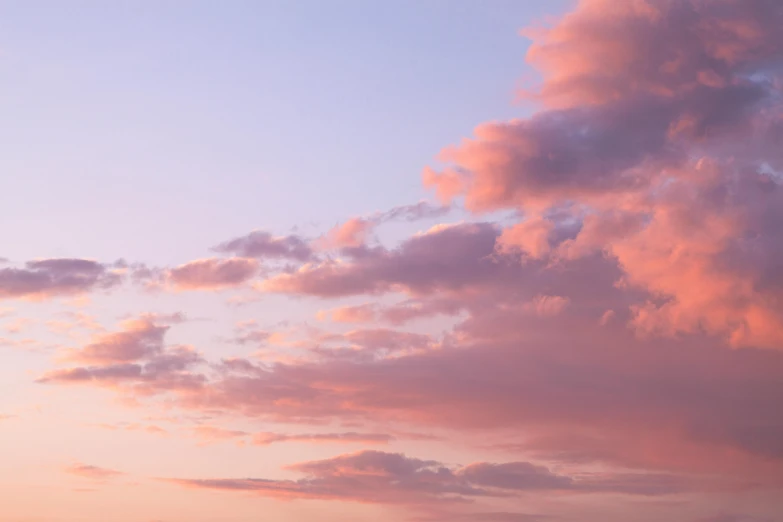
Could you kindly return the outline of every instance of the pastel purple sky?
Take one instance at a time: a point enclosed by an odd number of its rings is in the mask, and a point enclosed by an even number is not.
[[[0,492],[0,520],[12,522],[252,522],[359,522],[783,522],[783,30],[783,4],[775,0],[400,1],[60,2],[0,2],[0,136],[5,187],[0,196]]]

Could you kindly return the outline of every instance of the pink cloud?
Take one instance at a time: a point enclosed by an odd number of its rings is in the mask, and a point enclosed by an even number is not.
[[[517,462],[502,464],[478,463],[459,468],[451,468],[439,462],[409,458],[402,454],[376,451],[363,451],[338,456],[334,458],[291,465],[287,469],[305,474],[306,478],[295,480],[239,479],[174,479],[170,481],[186,487],[234,491],[250,491],[263,496],[290,498],[313,498],[375,503],[413,505],[437,502],[462,502],[471,497],[495,497],[533,491],[549,491],[578,493],[596,491],[643,495],[660,495],[687,491],[692,487],[681,479],[665,475],[638,474],[581,476],[577,478],[556,474],[544,467],[524,462]]]
[[[249,258],[230,258],[226,259],[210,258],[192,261],[174,268],[168,271],[167,278],[176,289],[183,290],[213,290],[239,286],[254,277],[259,272],[259,264],[257,260]]]
[[[545,82],[535,95],[549,106],[564,107],[605,104],[641,96],[674,97],[680,93],[698,89],[703,86],[718,88],[729,86],[743,68],[756,69],[767,66],[769,58],[779,58],[783,41],[777,29],[781,14],[775,2],[764,0],[720,0],[716,2],[691,1],[618,3],[607,0],[580,1],[579,6],[548,30],[525,31],[534,40],[526,59],[544,73]],[[652,41],[663,45],[650,46]]]
[[[621,282],[651,294],[647,300],[631,305],[631,324],[643,335],[677,335],[702,331],[723,337],[734,346],[779,346],[783,339],[783,311],[776,259],[781,255],[777,232],[783,220],[783,188],[774,172],[783,169],[781,146],[780,71],[783,41],[777,28],[783,21],[783,14],[774,3],[763,0],[737,1],[613,2],[595,0],[583,2],[551,28],[529,32],[534,40],[527,59],[541,70],[544,80],[535,97],[544,107],[530,118],[479,125],[474,137],[444,151],[441,158],[452,165],[440,172],[427,170],[423,180],[445,198],[464,196],[467,208],[478,211],[514,208],[530,217],[503,231],[498,241],[500,253],[518,250],[533,258],[560,262],[600,252],[615,259],[624,275]],[[567,237],[554,237],[561,228]]]
[[[334,227],[324,236],[320,242],[322,248],[330,249],[351,248],[360,247],[366,243],[371,233],[381,224],[393,221],[403,221],[412,222],[425,219],[430,219],[443,216],[451,210],[449,206],[436,206],[422,200],[418,204],[398,206],[384,212],[379,212],[369,217],[353,217],[341,224]]]
[[[445,349],[416,351],[394,358],[329,358],[267,366],[240,359],[228,360],[209,376],[190,373],[187,367],[154,370],[156,355],[134,364],[96,366],[57,371],[42,380],[110,386],[127,393],[173,394],[179,407],[196,410],[233,412],[260,419],[290,422],[310,422],[366,420],[403,422],[466,433],[476,430],[510,430],[517,433],[515,446],[505,450],[578,466],[595,464],[674,473],[703,473],[769,487],[783,483],[780,467],[783,428],[776,413],[783,396],[783,360],[779,352],[729,349],[704,340],[639,342],[621,325],[572,322],[568,328],[554,323],[545,329],[526,311],[489,310],[462,323]],[[395,339],[406,349],[417,341],[383,334],[378,342],[373,331],[354,335],[354,342],[382,347]],[[340,441],[341,436],[328,434],[274,435],[271,440]],[[630,481],[612,487],[636,487]],[[267,433],[254,442],[270,441]],[[536,400],[520,401],[518,397],[532,397]]]
[[[145,395],[160,393],[181,389],[194,389],[204,384],[205,376],[192,370],[204,362],[200,354],[189,346],[165,346],[164,337],[169,328],[168,323],[181,321],[181,316],[177,314],[170,316],[157,316],[149,314],[123,322],[118,331],[97,336],[92,342],[78,350],[69,350],[64,359],[87,365],[50,370],[36,380],[41,383],[78,384],[90,383],[99,386],[121,389],[125,391]]]
[[[105,290],[119,285],[122,280],[121,276],[110,267],[91,260],[61,258],[63,259],[46,259],[27,262],[24,268],[0,268],[0,299],[26,298],[31,299],[41,299],[64,296],[71,296],[95,290]]]
[[[330,248],[335,248],[358,247],[364,244],[375,225],[374,222],[361,218],[352,218],[331,229],[325,237],[323,242],[325,247]]]
[[[89,383],[112,388],[118,387],[132,390],[137,393],[146,394],[163,393],[180,389],[193,389],[202,386],[205,382],[204,376],[190,371],[193,367],[203,363],[201,356],[190,347],[180,346],[168,348],[162,353],[131,363],[105,364],[66,368],[49,371],[38,378],[37,382],[44,383],[76,384]]]
[[[556,225],[551,221],[543,219],[539,217],[533,217],[525,220],[503,231],[497,241],[498,250],[502,252],[512,252],[517,249],[533,258],[538,259],[542,258],[549,254],[551,249],[550,241],[549,237]]]
[[[248,344],[257,345],[262,345],[275,338],[275,333],[264,330],[256,329],[241,329],[237,336],[232,340],[235,342],[242,345]]]
[[[244,445],[245,439],[249,434],[246,431],[225,429],[220,427],[205,425],[203,426],[197,426],[190,429],[199,440],[201,444],[209,444],[226,441],[235,441],[240,445]]]
[[[265,432],[254,434],[252,440],[253,444],[258,445],[268,445],[281,442],[335,443],[340,444],[352,444],[356,443],[365,444],[386,444],[395,439],[389,434],[371,433],[343,432],[341,433],[308,433],[292,434]]]
[[[438,522],[455,521],[478,522],[542,522],[550,520],[555,520],[558,518],[549,515],[508,512],[479,512],[465,513],[443,512],[438,514],[413,518],[412,520],[418,522]]]
[[[91,363],[119,363],[138,360],[147,357],[159,354],[163,351],[164,336],[170,326],[161,322],[154,315],[142,315],[142,316],[124,321],[120,325],[120,330],[105,334],[100,334],[94,337],[93,341],[81,349],[69,354],[68,358],[75,361]]]
[[[293,260],[303,262],[310,260],[313,256],[313,252],[307,241],[295,235],[283,236],[274,236],[267,232],[255,231],[247,235],[222,243],[212,249],[217,252],[234,254],[246,258]]]
[[[544,317],[554,316],[558,315],[565,310],[569,303],[569,299],[559,296],[540,295],[535,297],[528,307],[538,315]]]
[[[421,220],[439,218],[444,216],[452,210],[450,206],[434,205],[425,201],[421,201],[415,204],[398,206],[384,212],[380,213],[376,219],[381,222],[394,221],[400,220],[407,222],[413,222]]]
[[[772,520],[768,518],[758,518],[753,516],[730,514],[722,514],[714,516],[700,519],[696,522],[772,522]]]
[[[628,350],[628,346],[638,343],[633,337],[595,325],[589,335],[583,333],[581,342],[566,334],[556,336],[555,329],[522,344],[498,333],[496,344],[425,352],[392,359],[368,360],[328,360],[322,363],[281,364],[268,371],[251,364],[226,370],[226,375],[212,385],[209,394],[185,399],[206,408],[227,408],[252,416],[282,419],[394,419],[460,429],[523,428],[528,435],[527,451],[537,451],[536,433],[548,442],[542,458],[556,458],[577,447],[590,459],[632,467],[754,475],[756,480],[772,480],[776,463],[783,455],[779,442],[782,426],[776,419],[777,404],[783,395],[779,377],[783,360],[777,353],[738,352],[707,345],[690,346],[672,341]],[[536,397],[535,401],[520,402],[517,397]],[[558,438],[560,433],[572,433],[573,439]],[[579,438],[578,433],[591,434],[590,438]],[[629,382],[633,382],[634,393],[628,391]],[[522,315],[514,323],[522,326]]]
[[[439,289],[457,288],[468,284],[471,279],[477,283],[483,280],[502,277],[503,271],[488,257],[493,253],[497,230],[490,224],[469,224],[438,228],[430,233],[410,238],[394,251],[383,248],[360,248],[346,251],[351,263],[327,261],[304,266],[295,272],[279,274],[265,281],[261,288],[270,292],[310,294],[322,297],[332,297],[389,292],[397,288],[413,294],[429,293]]]
[[[377,313],[375,305],[370,304],[364,304],[360,305],[335,308],[330,310],[319,311],[318,317],[322,319],[327,319],[337,323],[370,323],[375,321]]]
[[[314,352],[328,358],[337,358],[358,359],[382,357],[392,355],[398,356],[402,354],[428,350],[437,346],[437,342],[429,335],[381,328],[373,329],[359,329],[337,334],[322,334],[317,339],[317,345],[312,348]]]
[[[166,436],[170,433],[159,426],[150,424],[130,423],[123,422],[114,424],[108,423],[100,423],[90,425],[107,430],[115,431],[117,430],[148,433],[153,435]]]
[[[289,422],[361,421],[397,421],[467,433],[476,430],[519,430],[518,451],[548,460],[675,472],[709,472],[719,476],[752,479],[759,484],[776,484],[783,480],[779,472],[783,426],[777,420],[778,403],[783,399],[783,361],[779,352],[734,351],[709,338],[639,340],[627,330],[621,316],[602,326],[598,323],[608,308],[617,309],[635,293],[617,286],[618,269],[605,256],[579,257],[554,266],[538,260],[497,262],[492,257],[499,232],[492,226],[447,227],[412,239],[399,248],[357,256],[340,277],[371,274],[407,285],[426,298],[448,298],[467,310],[467,316],[437,346],[425,335],[381,329],[363,329],[311,340],[313,357],[263,364],[241,359],[226,360],[206,374],[192,372],[201,361],[195,352],[164,349],[174,365],[166,367],[156,354],[127,364],[99,364],[55,371],[41,380],[114,387],[124,393],[171,395],[172,404],[197,411],[225,411],[260,419]],[[394,268],[390,262],[413,267],[420,258],[439,268],[437,279]],[[380,353],[396,352],[394,357],[376,356]],[[429,249],[430,242],[448,248]],[[454,262],[454,251],[466,253]],[[530,314],[532,304],[543,313]]]
[[[9,334],[16,334],[21,332],[27,329],[36,322],[34,319],[28,318],[24,318],[20,317],[15,319],[8,323],[4,324],[2,328]]]
[[[203,445],[224,442],[234,442],[241,446],[247,444],[258,446],[266,446],[279,443],[291,442],[296,443],[325,444],[372,445],[387,444],[396,439],[392,435],[377,433],[345,432],[313,433],[250,432],[241,430],[228,429],[210,425],[202,425],[191,428],[191,432]]]
[[[414,320],[432,317],[440,315],[452,316],[458,314],[464,306],[459,300],[447,297],[440,299],[436,298],[422,299],[411,299],[389,306],[383,308],[379,310],[380,319],[394,325],[400,325]]]
[[[67,466],[64,470],[66,473],[88,479],[101,481],[114,478],[123,475],[123,473],[115,470],[79,463]]]
[[[680,471],[706,471],[776,482],[774,461],[780,457],[781,426],[775,414],[783,390],[779,385],[783,362],[777,352],[731,351],[708,339],[641,341],[628,334],[621,318],[600,327],[601,316],[634,294],[615,286],[617,273],[606,257],[578,258],[558,267],[535,261],[497,264],[491,257],[498,231],[490,227],[449,227],[409,240],[430,242],[454,241],[457,245],[428,252],[424,258],[439,268],[442,279],[417,288],[421,294],[448,295],[469,313],[438,347],[426,336],[382,329],[365,329],[312,340],[313,353],[322,356],[263,366],[243,359],[227,360],[209,373],[194,373],[193,368],[202,361],[194,351],[168,347],[123,364],[104,357],[96,364],[50,372],[41,381],[107,386],[132,394],[172,394],[180,407],[198,410],[223,410],[260,418],[292,422],[366,419],[397,420],[449,429],[523,429],[527,436],[519,450],[539,453],[544,459],[585,459],[614,465]],[[421,256],[419,247],[406,246],[361,258],[345,272],[372,272],[392,259],[406,267]],[[416,289],[420,275],[390,270],[390,274]],[[473,258],[460,257],[455,271],[443,269],[461,249]],[[543,313],[530,314],[529,303],[536,303]],[[325,342],[336,344],[335,348],[314,349]],[[376,353],[396,352],[396,357],[376,357]],[[517,397],[535,397],[535,401],[519,401]],[[490,241],[474,241],[486,233]],[[461,267],[479,267],[477,274]],[[465,245],[482,245],[476,252]],[[94,348],[84,350],[94,359]]]

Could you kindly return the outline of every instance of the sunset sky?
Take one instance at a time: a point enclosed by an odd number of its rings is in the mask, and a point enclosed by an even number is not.
[[[0,238],[0,522],[783,522],[783,0],[161,0],[0,0]]]

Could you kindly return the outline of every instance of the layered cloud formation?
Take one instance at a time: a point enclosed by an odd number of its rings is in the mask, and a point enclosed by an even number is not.
[[[503,250],[517,249],[525,256],[567,262],[599,251],[623,271],[623,282],[649,293],[649,300],[633,306],[633,323],[641,331],[668,334],[702,331],[727,337],[733,345],[777,346],[781,344],[780,242],[776,231],[781,221],[781,137],[780,71],[783,39],[775,28],[781,21],[781,6],[771,1],[584,2],[552,29],[531,32],[535,40],[527,58],[543,72],[544,84],[532,96],[546,107],[529,119],[479,126],[474,137],[444,151],[442,157],[453,165],[440,173],[427,169],[424,178],[446,200],[463,195],[468,208],[478,211],[512,208],[525,213],[526,219],[504,233]]]
[[[365,451],[357,453],[342,455],[330,459],[296,464],[288,468],[293,471],[306,474],[307,478],[294,481],[283,481],[256,479],[174,480],[178,484],[198,488],[251,491],[261,495],[288,498],[319,498],[353,500],[360,502],[404,504],[426,504],[464,501],[466,497],[501,496],[533,491],[582,493],[595,492],[615,492],[651,496],[689,490],[688,486],[675,477],[646,474],[626,474],[617,476],[602,474],[573,477],[553,473],[544,467],[525,462],[514,462],[501,464],[477,463],[456,469],[449,468],[438,462],[409,458],[403,455],[376,451]]]
[[[255,231],[213,246],[210,257],[163,268],[72,259],[49,259],[0,270],[0,297],[41,299],[104,291],[127,281],[164,291],[237,291],[259,299],[296,298],[321,310],[309,321],[255,329],[240,326],[222,355],[197,347],[168,341],[185,316],[144,313],[61,353],[56,366],[38,377],[40,384],[104,387],[137,404],[162,403],[181,416],[207,417],[188,432],[203,443],[238,442],[252,448],[294,444],[351,445],[357,450],[289,465],[281,477],[166,476],[166,485],[267,497],[375,504],[401,510],[412,520],[536,521],[540,520],[621,521],[646,508],[649,520],[665,519],[681,501],[678,521],[774,521],[783,515],[783,217],[783,4],[778,0],[585,0],[551,27],[525,31],[534,40],[526,59],[543,74],[539,88],[519,94],[538,107],[530,117],[478,125],[473,136],[442,151],[438,168],[425,168],[422,181],[443,204],[418,203],[347,219],[316,237]],[[390,221],[413,223],[443,221],[388,245],[375,232]],[[430,438],[476,457],[457,463],[419,453]],[[75,464],[67,472],[103,480],[117,471]],[[444,222],[452,206],[467,209],[462,222]],[[545,502],[555,499],[575,509],[559,509]],[[711,512],[719,503],[738,512]]]

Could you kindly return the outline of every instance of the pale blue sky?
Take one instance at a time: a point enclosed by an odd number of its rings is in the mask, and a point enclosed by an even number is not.
[[[354,215],[367,214],[432,196],[421,188],[420,173],[442,148],[470,134],[477,123],[526,115],[525,108],[514,104],[514,86],[532,71],[523,63],[528,41],[517,33],[528,22],[564,11],[570,1],[497,0],[345,1],[0,1],[0,175],[4,181],[0,196],[0,256],[19,263],[36,257],[90,257],[109,262],[119,257],[165,267],[209,255],[209,246],[258,228],[283,233],[296,226],[312,235]],[[169,313],[186,310],[192,318],[211,318],[182,325],[170,334],[172,342],[188,342],[217,357],[225,347],[214,332],[226,335],[236,321],[255,318],[263,328],[282,320],[309,320],[324,303],[266,295],[261,301],[237,309],[203,294],[141,296],[134,294],[92,295],[96,316],[111,328],[119,317],[145,312]],[[4,386],[9,402],[23,387],[28,395],[38,388],[31,378],[49,366],[52,353],[5,352]],[[58,319],[63,309],[61,303],[14,303],[17,314]],[[428,223],[388,226],[386,235],[403,237]],[[30,326],[24,335],[50,339],[42,322]]]
[[[428,196],[421,188],[420,172],[442,148],[469,134],[477,123],[525,114],[513,101],[513,87],[529,70],[523,62],[528,42],[517,33],[528,21],[564,11],[569,1],[368,1],[232,2],[31,1],[0,1],[0,140],[3,144],[0,167],[5,186],[0,195],[0,233],[4,239],[1,255],[19,261],[34,257],[71,256],[111,260],[119,257],[167,265],[206,255],[208,246],[258,227],[282,233],[296,225],[315,232],[353,215],[373,212]]]

